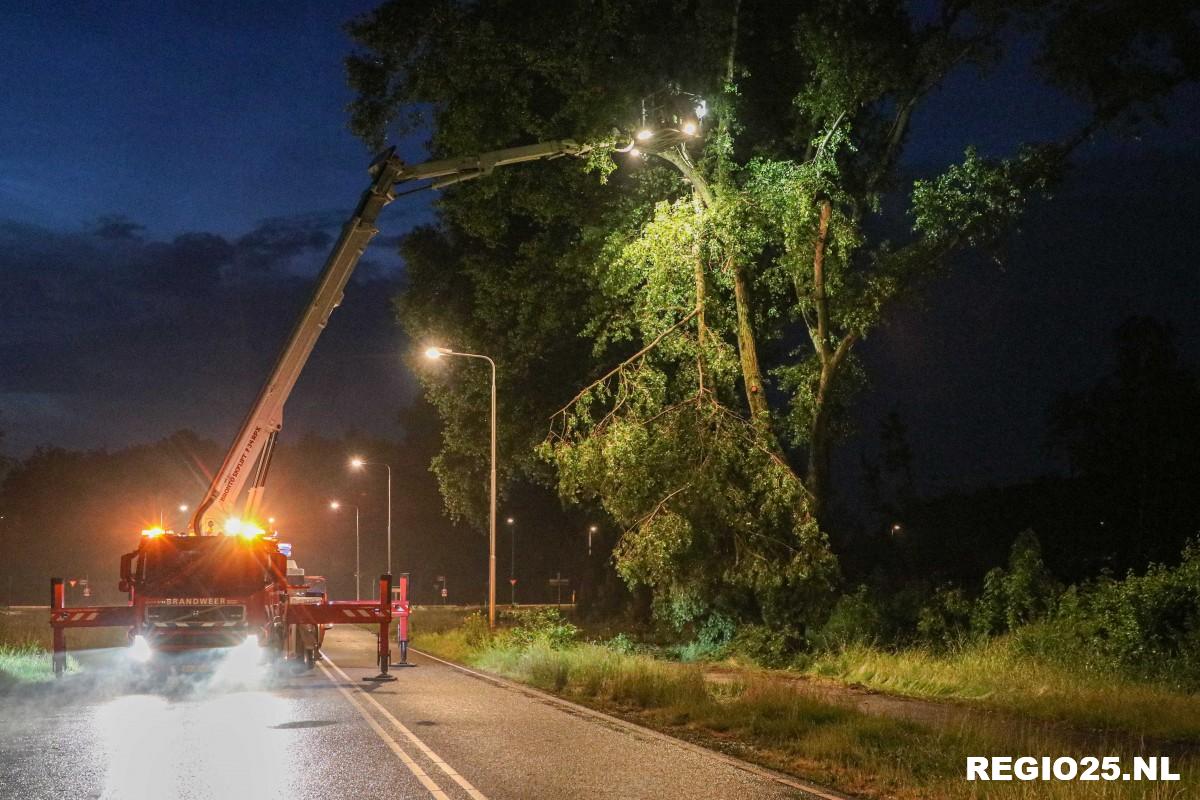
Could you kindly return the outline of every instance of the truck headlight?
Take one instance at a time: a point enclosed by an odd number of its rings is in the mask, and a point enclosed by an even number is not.
[[[152,655],[152,651],[148,642],[144,636],[140,635],[136,635],[129,649],[129,655],[133,660],[144,663],[150,659]]]

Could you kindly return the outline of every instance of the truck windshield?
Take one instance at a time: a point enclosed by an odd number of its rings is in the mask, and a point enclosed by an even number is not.
[[[186,597],[216,597],[243,596],[263,589],[269,582],[257,547],[231,537],[212,537],[164,538],[147,543],[143,553],[143,578],[140,591],[155,596]]]

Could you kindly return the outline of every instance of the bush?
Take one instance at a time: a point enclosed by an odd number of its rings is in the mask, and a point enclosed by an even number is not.
[[[637,651],[637,647],[634,641],[628,634],[622,632],[617,634],[603,644],[604,646],[616,653],[623,655],[632,655]]]
[[[916,626],[919,637],[926,643],[935,647],[942,648],[953,646],[962,642],[970,628],[973,605],[961,588],[949,586],[943,586],[936,590],[929,603],[920,609]]]
[[[493,637],[486,618],[482,612],[474,612],[466,617],[461,625],[465,642],[469,648],[478,649],[488,644]]]
[[[764,625],[744,625],[739,629],[729,646],[729,652],[749,659],[762,666],[776,668],[788,666],[801,641],[799,636],[789,629],[778,630]]]
[[[1123,580],[1104,579],[1078,589],[1073,588],[1063,595],[1056,612],[1045,625],[1022,630],[1018,638],[1022,649],[1084,668],[1114,671],[1192,689],[1200,687],[1200,540],[1186,547],[1179,567],[1152,565],[1142,576],[1131,573]]]
[[[825,624],[813,637],[813,643],[817,648],[826,650],[837,649],[850,645],[870,643],[880,637],[883,631],[884,625],[882,612],[874,600],[870,597],[866,586],[859,586],[855,593],[842,595],[838,600]]]
[[[1018,534],[1010,552],[1008,571],[996,567],[985,576],[983,591],[972,614],[972,626],[979,634],[990,635],[1016,629],[1022,625],[1044,618],[1053,608],[1062,589],[1046,568],[1042,560],[1040,544],[1033,530],[1026,530]]]
[[[575,643],[579,635],[579,628],[564,618],[558,609],[545,608],[518,612],[514,615],[516,623],[509,634],[512,643],[520,647],[529,647],[540,643],[552,649],[563,649]]]

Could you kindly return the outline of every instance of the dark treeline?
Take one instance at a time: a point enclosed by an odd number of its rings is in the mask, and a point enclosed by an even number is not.
[[[182,503],[194,509],[222,452],[215,443],[183,430],[156,442],[115,450],[76,451],[46,447],[13,464],[0,487],[0,594],[5,602],[45,604],[49,577],[88,578],[94,593],[86,601],[77,587],[71,602],[108,603],[121,599],[116,589],[118,556],[136,547],[140,530],[157,524],[176,531],[185,529],[191,513],[179,510]],[[360,507],[363,592],[370,593],[385,564],[386,480],[382,470],[356,475],[346,468],[349,455],[357,452],[393,465],[393,561],[396,572],[410,570],[418,580],[437,567],[451,566],[447,557],[478,538],[477,533],[451,529],[441,516],[436,490],[428,477],[425,460],[404,444],[354,435],[333,439],[310,434],[280,446],[274,462],[263,517],[274,516],[282,539],[294,544],[297,561],[311,573],[328,576],[335,597],[354,598],[354,504]],[[336,513],[328,507],[333,498],[344,504]]]
[[[1191,498],[1200,480],[1200,464],[1193,455],[1200,450],[1200,381],[1195,368],[1180,361],[1172,326],[1152,318],[1131,317],[1112,334],[1112,370],[1086,391],[1064,393],[1046,412],[1046,446],[1064,467],[1063,473],[1009,485],[921,498],[914,491],[914,451],[921,443],[910,443],[901,417],[893,412],[881,425],[879,456],[863,460],[863,477],[872,514],[865,524],[842,523],[839,552],[847,578],[853,581],[875,580],[890,584],[952,582],[976,588],[988,570],[1004,562],[1019,532],[1032,529],[1040,540],[1046,564],[1058,578],[1071,584],[1107,572],[1119,575],[1155,563],[1176,563],[1186,542],[1200,532],[1200,509]]]
[[[393,570],[411,573],[414,601],[441,602],[439,577],[444,577],[450,603],[480,603],[485,596],[487,539],[477,527],[450,524],[428,466],[437,442],[437,427],[428,409],[418,405],[404,410],[405,428],[413,432],[400,443],[351,433],[337,439],[311,434],[281,443],[272,466],[263,518],[275,517],[281,540],[292,542],[298,563],[311,574],[327,576],[333,597],[354,598],[355,505],[359,512],[363,596],[370,595],[386,563],[386,470],[375,466],[360,474],[347,468],[351,454],[393,467]],[[84,599],[80,586],[71,591],[70,602],[84,604],[119,603],[123,597],[116,589],[119,555],[135,548],[140,530],[159,524],[168,529],[183,530],[191,516],[179,506],[195,507],[223,450],[214,442],[182,430],[156,442],[114,450],[39,449],[23,459],[4,459],[0,466],[0,603],[46,604],[49,576],[89,580],[93,595]],[[551,492],[517,485],[503,501],[498,550],[498,598],[504,603],[513,596],[508,576],[518,577],[517,601],[551,601],[556,597],[547,580],[560,572],[571,579],[564,601],[587,573],[586,518],[568,518]],[[594,572],[601,573],[605,554],[602,537],[612,533],[598,532],[591,562]],[[328,506],[333,499],[342,504],[336,513]]]

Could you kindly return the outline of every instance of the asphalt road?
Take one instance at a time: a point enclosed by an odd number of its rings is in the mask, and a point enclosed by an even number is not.
[[[184,678],[149,692],[127,684],[122,651],[102,651],[89,657],[85,669],[52,687],[11,692],[0,698],[0,798],[129,798],[133,799],[266,798],[436,798],[510,800],[585,798],[801,798],[814,796],[768,772],[546,696],[414,654],[416,668],[396,670],[397,682],[369,685],[360,678],[374,674],[374,636],[360,629],[334,628],[326,639],[326,662],[305,675],[269,680],[261,676],[216,674]]]

